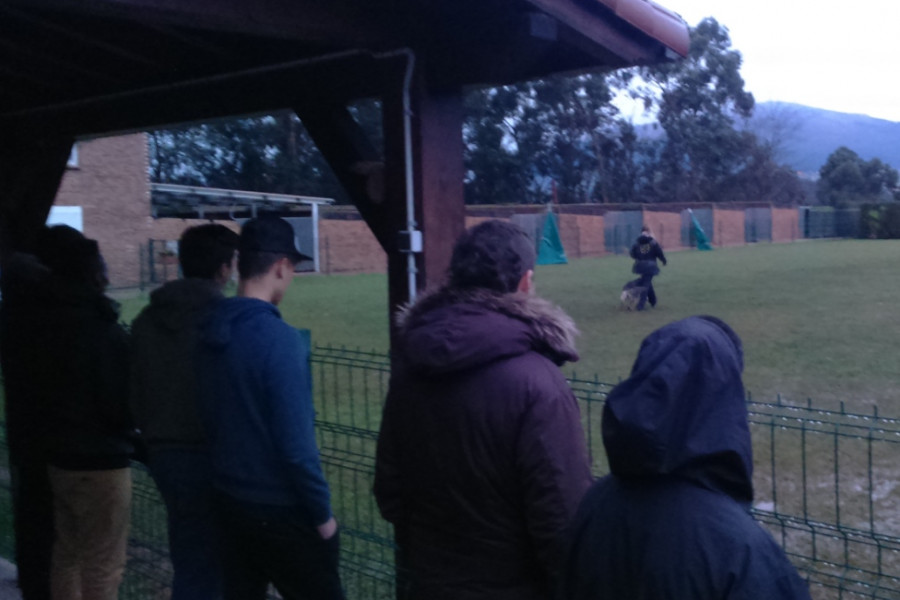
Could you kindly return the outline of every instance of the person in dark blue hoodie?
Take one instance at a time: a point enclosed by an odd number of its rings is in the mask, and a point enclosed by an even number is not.
[[[573,522],[559,598],[569,600],[612,598],[619,600],[751,600],[809,600],[809,590],[774,539],[749,515],[752,499],[752,450],[741,374],[743,365],[741,341],[728,325],[714,317],[692,317],[658,329],[644,340],[629,378],[612,390],[603,411],[602,435],[612,473],[593,485],[583,500]]]
[[[293,278],[295,264],[306,257],[299,251],[292,227],[282,219],[265,215],[244,224],[238,244],[239,296],[221,301],[201,328],[197,365],[200,416],[209,447],[223,546],[225,600],[262,600],[271,582],[285,600],[335,600],[343,598],[338,571],[338,534],[315,440],[309,357],[309,332],[300,332],[283,321],[277,307]]]
[[[661,246],[654,238],[649,227],[644,225],[640,235],[630,250],[630,255],[634,260],[632,271],[641,277],[635,283],[637,287],[643,288],[636,310],[643,310],[646,303],[649,299],[651,307],[656,307],[657,297],[652,284],[652,278],[660,273],[657,259],[666,265],[667,261]]]

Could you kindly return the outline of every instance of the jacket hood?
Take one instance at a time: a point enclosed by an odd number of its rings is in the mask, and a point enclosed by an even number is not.
[[[276,306],[268,302],[253,298],[235,297],[226,299],[216,304],[212,311],[202,322],[200,339],[203,344],[213,348],[224,348],[231,340],[236,321],[243,323],[256,316],[264,317],[269,314],[280,320],[281,316]]]
[[[611,390],[604,407],[602,429],[604,443],[612,473],[624,479],[671,477],[689,480],[704,487],[725,493],[741,502],[752,502],[752,452],[744,389],[741,379],[743,360],[740,339],[727,324],[713,317],[691,317],[660,328],[644,340],[629,378]]]
[[[177,331],[186,327],[189,321],[193,319],[197,312],[207,307],[213,302],[224,297],[216,283],[209,280],[189,278],[170,282],[154,291],[150,297],[150,305],[145,314],[159,326],[167,330]]]
[[[16,253],[4,265],[2,276],[2,291],[4,302],[10,305],[16,305],[19,309],[36,312],[59,309],[94,312],[114,321],[118,319],[119,305],[94,287],[71,282],[58,277],[34,255],[23,253]]]
[[[523,293],[502,294],[488,290],[458,290],[445,287],[424,295],[398,313],[397,323],[403,343],[401,352],[408,365],[414,370],[431,374],[451,373],[481,366],[497,360],[536,351],[559,365],[565,362],[579,360],[573,339],[579,334],[573,321],[562,309],[543,299]]]
[[[646,244],[651,242],[654,241],[654,237],[649,234],[643,233],[638,237],[637,242],[640,244]]]
[[[2,278],[0,278],[3,296],[7,302],[15,302],[21,298],[34,300],[48,297],[52,295],[51,283],[52,275],[51,271],[32,254],[16,253],[11,256],[3,266]]]

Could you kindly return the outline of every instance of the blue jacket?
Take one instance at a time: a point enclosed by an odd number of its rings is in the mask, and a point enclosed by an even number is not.
[[[572,538],[562,578],[561,599],[672,600],[809,600],[809,589],[774,540],[748,513],[752,499],[752,448],[741,376],[742,358],[740,341],[727,325],[711,317],[692,317],[657,330],[643,342],[630,377],[611,392],[604,407],[602,433],[612,474],[598,481],[584,498],[572,527]]]
[[[309,332],[299,332],[285,323],[275,305],[257,299],[237,297],[224,300],[217,305],[202,326],[197,358],[200,416],[210,446],[214,485],[221,491],[239,501],[268,505],[296,506],[306,514],[312,527],[323,523],[331,517],[329,490],[323,474],[315,439],[309,358]]]

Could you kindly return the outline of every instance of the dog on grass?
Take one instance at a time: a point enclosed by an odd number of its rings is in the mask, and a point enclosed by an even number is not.
[[[642,294],[646,291],[646,287],[639,285],[640,279],[636,279],[626,283],[622,290],[620,297],[620,306],[623,310],[630,311],[636,310]]]

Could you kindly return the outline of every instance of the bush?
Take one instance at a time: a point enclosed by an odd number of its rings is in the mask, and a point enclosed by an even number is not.
[[[870,239],[900,239],[900,203],[891,203],[889,204],[863,204],[860,208],[860,237]]]

